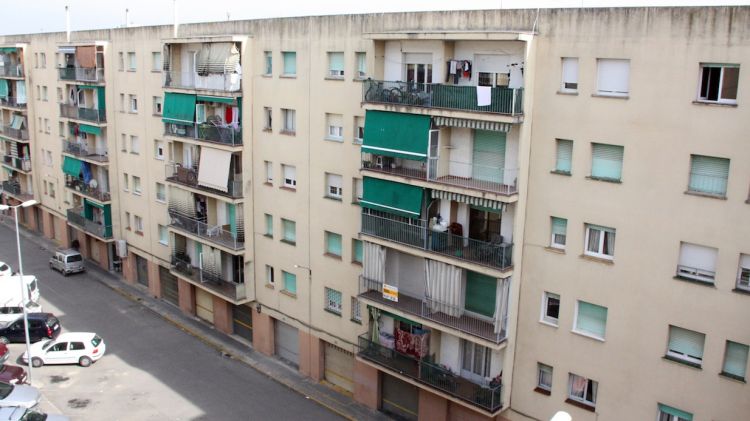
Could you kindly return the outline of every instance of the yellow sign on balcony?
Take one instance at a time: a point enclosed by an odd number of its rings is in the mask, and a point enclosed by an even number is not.
[[[383,298],[391,301],[398,302],[398,287],[385,284],[383,284]]]

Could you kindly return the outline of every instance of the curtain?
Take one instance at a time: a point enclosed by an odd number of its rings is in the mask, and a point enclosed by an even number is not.
[[[574,376],[571,384],[571,395],[582,399],[584,398],[585,390],[587,379],[576,375],[572,375]]]
[[[16,99],[18,104],[25,104],[27,103],[26,92],[26,86],[24,81],[18,81],[16,85],[17,90],[16,95]]]
[[[425,259],[425,287],[426,295],[430,309],[435,312],[441,312],[453,317],[459,317],[463,314],[462,297],[462,270],[455,266],[436,261]]]
[[[494,333],[499,334],[503,333],[507,334],[507,320],[510,286],[510,278],[500,279],[501,284],[499,288],[497,288],[497,292],[495,306],[496,304],[494,319]]]
[[[371,337],[371,341],[375,343],[379,343],[380,329],[379,330],[380,313],[378,309],[374,307],[370,307],[370,310],[372,318],[371,326],[372,328]]]
[[[385,282],[385,270],[386,252],[385,248],[379,245],[367,242],[364,242],[364,257],[363,274],[364,278],[374,281],[381,284]]]

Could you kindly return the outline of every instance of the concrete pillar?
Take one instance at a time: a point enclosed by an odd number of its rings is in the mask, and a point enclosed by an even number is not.
[[[137,279],[136,258],[134,253],[128,251],[128,257],[122,260],[122,270],[123,276],[126,282],[133,285],[137,283]]]
[[[254,349],[266,355],[270,356],[274,355],[275,346],[274,345],[274,321],[268,314],[261,312],[253,311],[252,314],[253,336],[253,345]]]
[[[48,212],[42,209],[39,209],[42,215],[43,231],[43,235],[48,239],[54,239],[54,216]]]
[[[232,304],[218,296],[213,295],[213,320],[215,328],[221,332],[229,335],[233,333]]]
[[[178,277],[178,286],[179,306],[181,310],[185,313],[190,315],[195,316],[196,312],[195,290],[193,285],[182,279]]]
[[[54,219],[54,223],[58,224],[58,230],[60,234],[60,238],[57,239],[58,243],[61,247],[66,248],[70,247],[70,244],[72,240],[69,236],[67,221],[66,219],[56,217],[53,215],[50,216]]]
[[[86,258],[90,258],[91,256],[90,249],[89,251],[90,244],[88,240],[87,235],[83,232],[79,230],[75,230],[75,234],[79,243],[79,251],[82,255],[82,256]]]
[[[429,392],[427,390],[420,388],[419,390],[418,419],[421,421],[448,421],[448,400],[437,395]]]
[[[311,334],[301,328],[299,331],[299,371],[304,375],[308,376],[316,381],[322,380],[324,376],[324,342],[316,336]]]
[[[149,285],[148,289],[151,296],[158,299],[161,298],[161,285],[159,271],[159,266],[156,262],[148,261],[148,273]]]
[[[377,369],[362,362],[355,359],[353,372],[354,376],[354,400],[374,410],[378,410],[380,403],[380,377]]]
[[[39,229],[36,218],[35,213],[35,207],[29,207],[27,208],[22,208],[25,214],[25,217],[27,228],[33,231],[38,231]]]
[[[100,267],[106,271],[109,271],[110,264],[109,260],[108,247],[108,243],[97,240],[92,246],[99,247],[99,263]]]

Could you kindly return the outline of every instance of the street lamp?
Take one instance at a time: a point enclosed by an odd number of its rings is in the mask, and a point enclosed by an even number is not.
[[[36,205],[38,202],[35,200],[29,200],[15,206],[0,205],[0,212],[12,208],[14,211],[17,245],[19,272],[20,276],[19,280],[21,287],[21,295],[23,302],[22,304],[26,344],[26,351],[28,367],[28,384],[31,385],[32,381],[32,363],[31,358],[28,319],[28,315],[26,303],[26,289],[24,283],[23,273],[22,258],[20,243],[20,238],[18,220],[18,208],[21,207],[25,208]]]

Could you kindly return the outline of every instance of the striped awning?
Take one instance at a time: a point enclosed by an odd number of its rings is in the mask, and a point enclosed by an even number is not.
[[[437,116],[434,119],[436,126],[446,126],[464,128],[504,132],[508,132],[511,130],[512,124],[508,123],[475,120],[467,119]]]
[[[442,199],[455,201],[488,209],[500,211],[504,211],[505,207],[505,203],[494,200],[475,197],[462,194],[438,190],[431,190],[431,197],[434,199]]]

